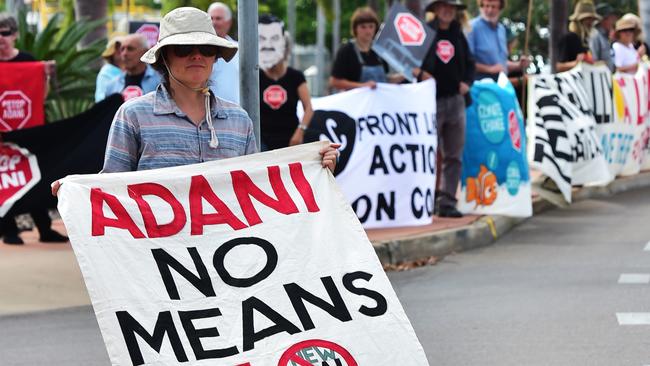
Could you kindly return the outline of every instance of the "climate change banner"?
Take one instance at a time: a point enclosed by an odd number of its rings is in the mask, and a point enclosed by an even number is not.
[[[524,137],[524,120],[514,89],[506,79],[505,83],[496,83],[492,81],[475,83],[470,90],[473,102],[467,109],[466,144],[463,154],[461,185],[461,192],[458,203],[459,208],[463,213],[484,214],[497,214],[511,216],[527,217],[532,215],[531,185],[528,164],[526,158],[526,141]]]
[[[138,172],[71,176],[64,179],[59,195],[59,209],[76,253],[112,365],[202,365],[211,364],[241,366],[339,365],[416,366],[428,365],[424,352],[358,220],[328,171],[320,165],[322,142],[231,159],[188,166]]]
[[[529,84],[528,123],[527,132],[532,145],[528,150],[531,166],[539,169],[556,183],[567,202],[571,202],[571,186],[580,184],[607,183],[613,179],[608,168],[600,138],[597,131],[590,98],[585,88],[582,74],[579,69],[575,68],[567,72],[549,75],[535,75]]]
[[[379,84],[376,89],[362,88],[312,100],[314,114],[305,138],[306,141],[326,140],[341,143],[341,154],[336,173],[337,180],[364,227],[373,228],[427,225],[432,221],[435,186],[437,134],[435,115],[436,111],[435,84],[432,79],[423,83],[403,85]]]

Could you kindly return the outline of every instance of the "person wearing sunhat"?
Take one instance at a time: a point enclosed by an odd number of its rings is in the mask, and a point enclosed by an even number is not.
[[[434,19],[427,24],[435,33],[434,41],[425,58],[421,67],[413,70],[413,74],[420,80],[424,80],[432,78],[436,80],[437,125],[438,137],[442,160],[441,167],[440,183],[436,193],[436,213],[441,217],[459,218],[463,216],[456,208],[457,201],[455,196],[460,179],[463,147],[465,143],[465,118],[466,98],[474,78],[474,61],[460,23],[456,20],[458,11],[462,11],[467,7],[459,0],[433,0],[427,5],[426,10],[434,13]]]
[[[589,45],[593,56],[593,60],[605,62],[612,72],[614,69],[614,65],[611,53],[611,47],[610,34],[614,29],[615,24],[621,14],[607,3],[603,3],[596,6],[596,12],[602,19],[596,24],[594,33],[592,32]]]
[[[142,62],[153,66],[162,76],[162,81],[155,91],[128,101],[120,107],[115,116],[109,133],[103,169],[103,173],[143,170],[191,164],[251,154],[257,152],[252,122],[245,111],[236,104],[214,96],[210,90],[208,83],[216,57],[221,57],[226,61],[230,60],[237,51],[237,46],[225,39],[217,36],[207,13],[195,8],[182,7],[169,12],[161,21],[158,42],[141,57]],[[338,145],[333,144],[321,151],[323,165],[333,170],[336,162]],[[56,194],[60,185],[55,182],[51,191]]]
[[[612,46],[615,67],[617,72],[629,73],[632,74],[636,73],[640,59],[639,53],[637,51],[634,46],[634,42],[640,30],[636,27],[636,23],[633,19],[627,18],[622,18],[616,22],[615,35],[615,41]]]
[[[649,55],[650,47],[645,40],[645,38],[642,27],[643,27],[641,19],[637,15],[633,13],[627,13],[620,19],[630,19],[634,21],[637,31],[636,33],[637,35],[634,41],[634,46],[638,53],[640,58],[643,60],[647,59]]]
[[[120,55],[121,40],[119,36],[111,38],[107,44],[106,48],[101,55],[105,62],[98,74],[96,79],[95,102],[98,102],[105,99],[106,88],[109,82],[118,77],[122,70],[122,61]]]
[[[602,18],[596,12],[593,2],[586,0],[582,0],[577,2],[573,13],[570,17],[569,30],[559,41],[559,60],[556,65],[556,70],[560,72],[569,70],[576,66],[581,62],[593,63],[592,55],[589,46],[589,41],[593,25],[597,21]]]

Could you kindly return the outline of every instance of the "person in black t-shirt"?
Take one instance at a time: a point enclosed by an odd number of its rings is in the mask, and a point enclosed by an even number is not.
[[[0,62],[26,62],[37,61],[31,54],[19,50],[14,46],[18,35],[17,21],[13,17],[5,13],[0,13]],[[67,242],[68,238],[51,229],[51,220],[47,208],[39,208],[31,211],[30,215],[39,231],[40,239],[41,242]],[[4,243],[9,244],[23,244],[23,240],[18,235],[18,230],[16,222],[13,215],[6,215],[0,221],[0,231],[3,236]],[[52,62],[46,62],[46,75],[52,74],[52,68],[56,65]],[[46,89],[43,93],[47,93]]]
[[[440,172],[440,183],[436,193],[436,211],[438,216],[456,218],[463,216],[456,208],[456,193],[461,174],[462,154],[465,142],[465,113],[466,103],[470,103],[469,98],[469,89],[474,79],[475,63],[472,57],[467,40],[462,31],[460,23],[456,20],[458,11],[465,9],[465,5],[459,0],[434,0],[427,6],[427,10],[435,14],[435,19],[427,24],[435,31],[434,41],[426,56],[421,68],[414,69],[413,73],[420,81],[432,78],[436,79],[436,100],[437,112],[436,116],[438,139],[442,160]]]
[[[388,75],[388,65],[371,49],[372,43],[379,26],[379,21],[375,12],[369,7],[357,8],[351,19],[351,32],[355,39],[340,48],[336,54],[329,81],[331,87],[338,90],[348,90],[365,86],[375,88],[377,82],[401,82],[404,77]]]
[[[594,5],[591,1],[579,1],[576,5],[572,16],[570,17],[569,32],[562,37],[559,41],[559,60],[556,65],[556,71],[561,72],[569,70],[576,66],[581,62],[593,63],[593,61],[589,47],[590,37],[594,22],[602,18],[596,13]]]
[[[281,20],[271,15],[262,15],[259,20],[259,44],[260,76],[260,106],[262,150],[272,150],[302,143],[304,135],[313,114],[310,95],[305,78],[302,72],[287,66],[286,60],[289,53],[288,35],[284,30],[284,26]],[[304,114],[300,123],[295,112],[299,99],[303,106]]]

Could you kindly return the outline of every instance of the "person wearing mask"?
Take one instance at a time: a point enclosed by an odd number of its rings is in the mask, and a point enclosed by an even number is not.
[[[595,27],[595,31],[591,33],[589,45],[593,56],[593,60],[605,62],[612,72],[614,71],[614,63],[612,57],[612,51],[610,39],[610,34],[613,30],[620,13],[607,3],[603,3],[596,6],[596,12],[602,18]]]
[[[621,18],[616,24],[614,37],[615,41],[612,46],[615,67],[617,72],[632,74],[636,74],[640,60],[639,54],[633,45],[639,31],[636,26],[636,23],[631,18]]]
[[[38,61],[30,53],[19,50],[15,47],[15,43],[18,36],[18,25],[16,19],[12,16],[6,13],[0,13],[0,62],[29,62]],[[51,229],[51,225],[52,221],[49,215],[47,208],[39,208],[31,211],[30,215],[39,231],[39,241],[47,243],[60,243],[69,241],[67,237]],[[19,237],[17,224],[13,215],[7,215],[0,220],[0,230],[5,244],[21,245],[25,242]],[[51,67],[46,67],[46,75],[52,74]],[[53,62],[48,64],[54,66]]]
[[[529,61],[527,56],[520,57],[518,61],[510,61],[509,57],[507,42],[506,27],[499,22],[501,14],[506,5],[506,0],[478,0],[478,4],[480,11],[480,15],[471,21],[471,30],[467,36],[470,49],[476,61],[476,80],[480,80],[486,78],[492,79],[496,81],[500,73],[508,74],[510,72],[523,71],[529,66]]]
[[[218,58],[214,66],[210,79],[210,88],[215,95],[223,99],[231,101],[237,104],[240,104],[239,91],[239,54],[235,53],[234,57],[230,61],[226,62],[223,58]],[[221,2],[214,2],[209,6],[208,11],[212,21],[212,24],[218,36],[226,39],[237,46],[237,42],[229,35],[232,25],[232,13],[230,8],[225,4]]]
[[[119,76],[122,71],[122,62],[119,51],[121,46],[121,43],[119,37],[115,37],[109,41],[105,50],[101,55],[105,62],[98,74],[96,79],[95,102],[98,102],[106,98],[105,92],[107,84]]]
[[[278,18],[272,15],[262,15],[259,20],[259,53],[260,73],[259,77],[260,85],[260,123],[262,146],[262,150],[271,150],[301,144],[304,138],[304,133],[310,123],[313,113],[310,95],[304,74],[300,71],[287,66],[287,60],[290,52],[289,35],[285,32],[283,22]],[[298,101],[302,103],[304,114],[300,123],[296,114],[296,109]]]
[[[436,100],[437,112],[436,117],[438,136],[438,141],[442,159],[440,185],[436,193],[436,211],[440,217],[458,218],[463,216],[456,208],[456,193],[460,180],[463,148],[465,143],[465,108],[470,102],[468,93],[474,78],[475,63],[472,57],[467,40],[463,33],[461,24],[457,20],[457,12],[467,8],[460,0],[434,0],[425,8],[435,14],[434,19],[427,24],[435,31],[434,41],[426,56],[421,68],[414,69],[413,73],[419,80],[436,79]]]
[[[108,83],[104,94],[107,96],[117,93],[121,93],[125,101],[135,97],[141,96],[155,90],[160,82],[160,75],[149,66],[140,60],[141,56],[148,50],[148,44],[146,38],[140,34],[130,34],[123,37],[121,41],[120,54],[123,64],[124,71],[117,77]]]
[[[559,60],[556,65],[557,72],[561,72],[569,70],[576,66],[581,62],[593,63],[593,59],[591,51],[589,47],[589,41],[594,22],[600,20],[600,16],[595,12],[595,7],[592,1],[582,0],[577,2],[573,13],[570,17],[569,30],[559,41]]]
[[[363,7],[355,10],[351,19],[351,32],[354,39],[341,47],[336,54],[329,82],[330,86],[337,90],[347,90],[367,86],[375,89],[377,83],[389,81],[388,74],[388,65],[371,49],[373,40],[378,30],[379,20],[375,12],[370,7]]]

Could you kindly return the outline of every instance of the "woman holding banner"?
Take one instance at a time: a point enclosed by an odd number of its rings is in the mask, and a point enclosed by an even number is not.
[[[641,57],[634,46],[634,41],[640,31],[636,27],[636,23],[631,18],[622,18],[616,22],[615,35],[614,34],[615,41],[612,46],[614,61],[616,67],[616,71],[631,74],[635,74],[637,70]]]
[[[115,115],[109,134],[102,173],[125,172],[186,165],[256,153],[257,149],[251,120],[241,107],[213,95],[207,86],[215,59],[221,57],[228,62],[234,55],[238,47],[225,39],[217,36],[207,13],[195,8],[182,7],[169,12],[161,22],[158,42],[140,58],[144,62],[150,64],[161,73],[163,82],[155,90],[143,96],[134,98],[122,105]],[[338,157],[337,144],[332,144],[320,151],[323,165],[333,171]],[[61,182],[53,182],[52,193],[56,195]]]
[[[596,12],[593,2],[585,0],[581,0],[576,4],[573,15],[570,16],[569,32],[562,37],[559,42],[559,61],[556,65],[557,72],[561,72],[569,70],[576,66],[581,62],[593,63],[589,46],[590,36],[593,28],[594,22],[601,18]]]
[[[388,75],[388,64],[383,60],[371,49],[373,40],[379,28],[379,20],[375,12],[370,7],[363,7],[355,10],[351,19],[351,32],[354,39],[339,49],[335,58],[329,82],[330,86],[337,90],[347,90],[367,86],[374,89],[379,82],[385,82],[400,83],[404,78],[400,75]]]

